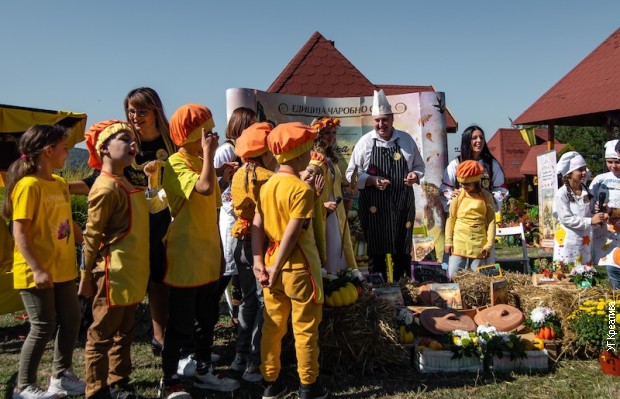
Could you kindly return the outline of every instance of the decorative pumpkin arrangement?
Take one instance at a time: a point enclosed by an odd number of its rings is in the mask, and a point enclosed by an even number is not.
[[[361,275],[358,270],[345,269],[340,271],[335,275],[328,275],[323,280],[325,299],[325,305],[329,307],[340,307],[352,305],[357,301],[362,292],[362,282]]]
[[[560,320],[555,311],[547,307],[539,306],[532,310],[529,317],[526,321],[526,325],[532,329],[536,335],[537,338],[543,340],[551,340],[560,336],[562,331],[560,325]]]
[[[330,294],[326,294],[325,300],[325,304],[330,307],[337,307],[348,306],[353,304],[357,301],[359,294],[358,289],[350,282],[346,282],[337,289],[332,290]]]

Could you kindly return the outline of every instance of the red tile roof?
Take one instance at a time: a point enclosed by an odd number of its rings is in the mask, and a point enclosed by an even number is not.
[[[436,91],[432,86],[376,85],[372,83],[339,51],[334,47],[334,42],[324,38],[319,32],[315,32],[297,53],[266,91],[268,92],[286,94],[333,98],[338,97],[365,97],[373,95],[374,90],[383,89],[387,95],[391,95],[417,92]],[[447,130],[452,133],[457,131],[457,122],[449,110],[446,117]]]
[[[608,38],[577,65],[515,120],[514,124],[550,124],[576,126],[606,126],[608,122],[608,113],[614,110],[616,118],[620,118],[620,60],[620,27]],[[617,119],[613,125],[620,124]]]
[[[521,170],[529,158],[529,154],[533,148],[544,146],[546,149],[546,142],[548,135],[547,130],[538,128],[535,131],[536,141],[537,145],[530,147],[523,138],[519,129],[500,128],[496,132],[488,141],[487,145],[494,156],[498,161],[502,167],[506,180],[509,181],[521,180],[525,177]],[[564,145],[555,140],[554,145],[556,149]],[[534,155],[533,169],[536,170],[536,159]]]
[[[547,151],[547,143],[530,147],[530,149],[521,166],[519,171],[523,175],[537,175],[537,156]],[[562,155],[566,151],[571,147],[565,144],[556,143],[554,144],[554,148],[558,157]]]

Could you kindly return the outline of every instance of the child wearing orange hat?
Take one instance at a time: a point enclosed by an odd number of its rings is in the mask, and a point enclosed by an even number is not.
[[[128,124],[114,119],[94,124],[86,134],[86,142],[90,155],[89,164],[101,171],[90,190],[88,198],[88,218],[84,235],[84,262],[78,294],[88,297],[94,297],[92,307],[93,321],[88,330],[85,351],[86,381],[86,398],[97,398],[118,397],[135,394],[128,380],[131,370],[131,347],[137,306],[144,298],[149,276],[149,243],[143,239],[149,233],[149,211],[156,213],[166,207],[157,194],[147,202],[144,190],[135,188],[122,173],[134,160],[137,150],[133,131]],[[144,169],[150,183],[159,181],[158,166]]]
[[[265,306],[261,346],[261,370],[267,385],[263,393],[263,398],[279,398],[285,396],[286,388],[279,378],[281,367],[280,359],[281,341],[287,330],[288,320],[291,316],[293,329],[300,382],[300,399],[327,398],[329,392],[318,383],[319,367],[318,329],[322,316],[323,291],[321,275],[320,260],[312,232],[308,228],[315,203],[313,191],[299,178],[299,172],[308,165],[316,131],[301,123],[282,123],[272,130],[267,139],[269,148],[280,165],[278,170],[261,189],[252,228],[252,247],[255,276],[263,286]],[[265,255],[263,250],[266,236],[271,243]]]
[[[243,372],[242,379],[252,382],[262,381],[262,375],[259,367],[261,363],[260,354],[260,347],[264,305],[263,300],[262,288],[257,282],[253,272],[253,263],[251,241],[251,227],[261,187],[265,184],[272,175],[276,165],[275,159],[269,150],[266,139],[273,128],[267,121],[253,124],[244,130],[236,142],[235,153],[243,162],[243,166],[233,175],[231,183],[232,205],[236,219],[231,230],[232,244],[242,297],[237,327],[236,355],[231,365],[231,369]]]
[[[457,170],[457,179],[462,187],[455,200],[451,201],[449,209],[449,215],[446,222],[445,241],[445,253],[449,255],[448,270],[451,278],[461,268],[470,268],[475,271],[480,266],[485,264],[491,252],[495,237],[495,216],[493,196],[486,190],[482,190],[480,182],[484,169],[478,162],[470,160],[459,163]]]
[[[216,295],[217,286],[223,264],[223,260],[217,222],[217,208],[221,206],[221,198],[214,165],[214,156],[218,143],[218,135],[211,130],[215,127],[211,112],[207,107],[197,104],[188,104],[180,107],[172,116],[170,122],[170,136],[179,150],[167,159],[164,171],[163,187],[166,193],[171,214],[173,218],[165,238],[167,265],[163,282],[169,286],[169,318],[166,324],[162,354],[163,377],[160,387],[161,398],[190,398],[189,394],[184,392],[177,371],[181,348],[191,343],[195,349],[196,373],[193,384],[197,387],[221,391],[233,391],[239,387],[238,381],[215,374],[211,362],[211,348],[213,341],[214,318],[218,317],[218,299]]]

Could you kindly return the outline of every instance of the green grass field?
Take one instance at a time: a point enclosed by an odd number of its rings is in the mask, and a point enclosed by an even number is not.
[[[620,384],[618,378],[601,374],[597,360],[564,360],[548,374],[531,375],[510,373],[498,374],[420,374],[407,362],[395,365],[389,374],[360,375],[321,375],[320,379],[332,392],[334,398],[467,398],[611,398],[620,396]],[[0,316],[0,396],[9,398],[14,385],[22,340],[27,333],[28,323],[16,319],[13,315]],[[155,398],[157,394],[157,383],[161,375],[159,359],[153,356],[148,340],[147,314],[141,312],[140,321],[136,333],[136,340],[132,349],[134,368],[132,376],[139,394],[146,398]],[[241,374],[227,369],[234,356],[234,330],[228,317],[222,315],[216,330],[216,342],[214,351],[223,357],[217,366],[217,370],[240,380]],[[286,398],[297,398],[298,381],[290,337],[285,337],[282,375],[291,392]],[[241,388],[235,392],[226,394],[206,391],[193,391],[194,398],[261,398],[262,384],[241,381]],[[49,378],[52,347],[50,343],[39,370],[39,382],[45,386]],[[83,343],[79,343],[74,354],[74,367],[79,376],[84,376]]]

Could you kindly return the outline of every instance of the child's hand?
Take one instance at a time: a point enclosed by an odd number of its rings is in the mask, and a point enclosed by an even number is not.
[[[444,248],[444,252],[449,255],[451,255],[452,251],[452,246],[445,246]]]
[[[237,162],[225,162],[218,168],[216,168],[216,175],[222,177],[222,179],[228,183],[229,182],[231,177],[234,173],[239,167],[239,163]]]
[[[159,185],[159,177],[162,165],[162,161],[158,160],[154,160],[147,163],[144,167],[144,172],[148,179],[148,183],[149,187],[154,188]]]
[[[591,223],[594,224],[598,224],[607,223],[607,221],[609,218],[609,216],[605,213],[596,213],[596,214],[592,216]]]
[[[481,257],[484,259],[488,257],[490,252],[488,249],[482,249],[481,253]]]
[[[201,144],[203,149],[203,153],[209,156],[213,156],[214,155],[219,143],[219,136],[216,132],[208,131],[208,132],[202,127],[202,135]]]
[[[315,189],[317,193],[317,194],[321,195],[324,188],[325,183],[324,176],[322,175],[317,175],[315,178]]]
[[[264,287],[271,288],[279,273],[280,269],[276,269],[276,265],[274,265],[267,268],[266,267],[266,272],[268,276],[267,281],[267,285],[263,284]]]
[[[337,204],[335,201],[327,201],[329,202],[324,202],[324,205],[327,210],[327,213],[330,214],[334,212],[336,210]]]
[[[96,289],[95,290],[95,285],[93,280],[89,280],[85,281],[86,280],[82,279],[81,278],[78,291],[78,295],[82,296],[86,298],[90,298],[94,296]]]
[[[53,280],[51,274],[47,270],[43,269],[37,271],[33,271],[33,275],[36,288],[41,289],[53,288]]]
[[[255,261],[254,263],[253,270],[255,277],[259,283],[263,286],[267,286],[269,282],[269,276],[267,273],[265,266],[262,262],[260,263]]]
[[[457,189],[453,190],[451,195],[450,197],[451,199],[457,197],[459,195],[460,189]]]

